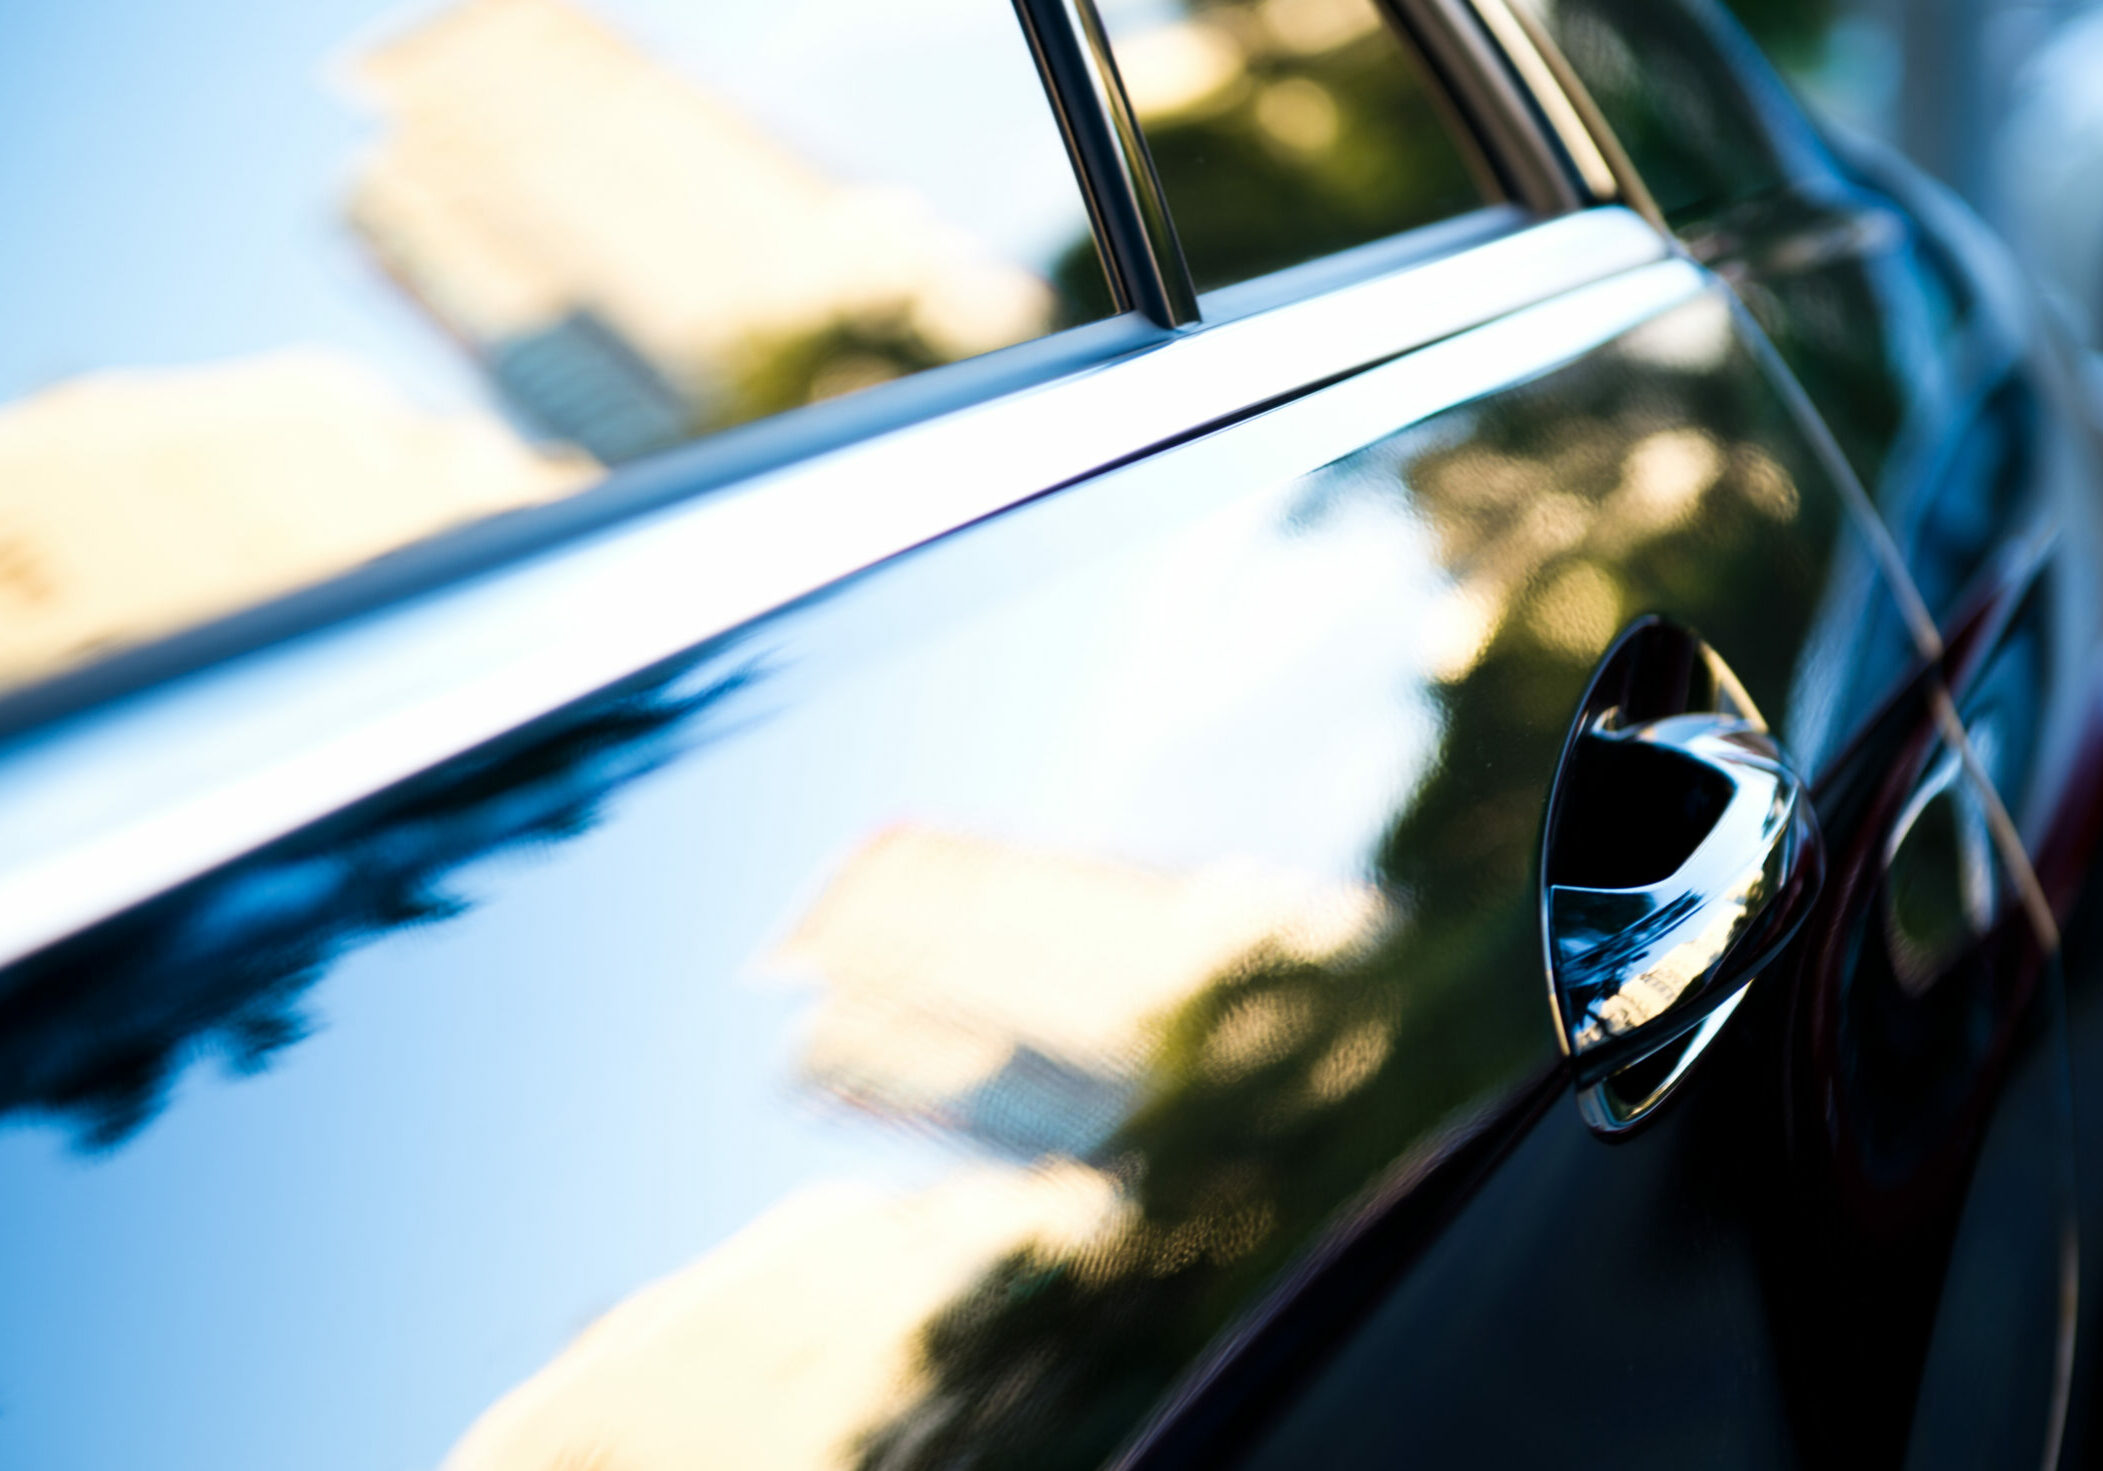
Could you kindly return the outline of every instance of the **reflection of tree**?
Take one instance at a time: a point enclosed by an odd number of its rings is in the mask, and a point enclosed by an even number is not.
[[[1240,65],[1218,90],[1186,107],[1144,119],[1148,143],[1168,197],[1181,244],[1199,290],[1223,286],[1466,211],[1479,203],[1483,195],[1417,67],[1404,58],[1397,39],[1379,26],[1337,37],[1333,44],[1287,44],[1246,0],[1198,0],[1188,6],[1191,23],[1239,56]],[[1054,274],[1063,295],[1081,292],[1099,272],[1091,244],[1077,241]]]
[[[1953,608],[1994,544],[1994,530],[2021,517],[2019,501],[2039,483],[2028,465],[2040,418],[2033,388],[2021,377],[2021,345],[1931,237],[1881,195],[1852,190],[1834,204],[1782,200],[1727,223],[1754,243],[1742,251],[1740,295],[1823,416],[1898,541],[1923,598],[1939,617]],[[1851,247],[1807,268],[1791,262],[1805,237],[1850,237]]]
[[[1849,258],[1815,272],[1760,273],[1756,263],[1740,291],[1750,310],[1824,414],[1849,461],[1867,485],[1876,486],[1910,402],[1929,396],[1920,358],[1911,352],[1897,351],[1880,328],[1896,317],[1917,318],[1917,293],[1892,290],[1865,261]],[[1829,216],[1821,221],[1796,220],[1795,224],[1844,228],[1845,221]]]
[[[1768,55],[1785,68],[1794,69],[1814,67],[1821,58],[1839,8],[1834,0],[1724,0],[1725,5]]]
[[[985,349],[961,347],[925,330],[911,301],[902,299],[883,307],[847,312],[806,330],[755,337],[732,356],[722,372],[722,391],[699,407],[684,432],[699,436],[945,365]],[[1061,254],[1051,319],[1033,323],[1030,336],[1055,331],[1113,314],[1114,308],[1093,239],[1084,239]]]
[[[1897,494],[1934,485],[1974,394],[1989,377],[2007,372],[2017,348],[1994,322],[1962,267],[1880,183],[1847,176],[1838,162],[1806,178],[1783,157],[1774,140],[1788,140],[1814,160],[1828,151],[1801,118],[1759,85],[1757,57],[1723,64],[1740,40],[1712,7],[1687,0],[1537,0],[1538,11],[1677,231],[1697,257],[1724,273],[1820,410],[1856,472],[1897,530],[1914,508],[1894,504]],[[1813,58],[1833,17],[1830,0],[1740,0],[1730,8],[1784,65]],[[1977,529],[1955,528],[1977,543]]]
[[[1745,86],[1745,71],[1725,59],[1743,60],[1744,40],[1725,16],[1697,0],[1535,0],[1547,26],[1670,223],[1677,229],[1731,205],[1778,193],[1788,184],[1788,172],[1773,135],[1802,128],[1793,118],[1783,118],[1771,129],[1763,115],[1773,112]]]
[[[1638,351],[1611,351],[1479,407],[1442,416],[1310,478],[1302,519],[1357,494],[1399,497],[1432,526],[1460,590],[1492,597],[1486,643],[1439,691],[1442,753],[1373,856],[1375,872],[1411,917],[1353,951],[1319,962],[1256,951],[1180,1008],[1153,1068],[1148,1099],[1098,1152],[1098,1162],[1126,1185],[1131,1209],[1112,1239],[1076,1253],[1025,1244],[928,1323],[922,1344],[931,1387],[918,1404],[863,1440],[863,1466],[1093,1467],[1130,1434],[1184,1369],[1395,1160],[1461,1111],[1507,1095],[1551,1052],[1535,911],[1534,862],[1543,802],[1569,715],[1604,644],[1630,615],[1660,610],[1698,627],[1725,651],[1756,697],[1778,712],[1809,633],[1836,528],[1830,495],[1798,496],[1804,466],[1770,458],[1787,433],[1772,396],[1741,356],[1708,373],[1677,370]]]
[[[915,325],[905,303],[892,313],[843,317],[821,327],[751,345],[743,356],[743,370],[735,375],[736,389],[730,400],[711,406],[711,419],[693,428],[695,433],[765,416],[941,365],[955,356],[931,344]]]
[[[177,1074],[192,1061],[214,1052],[237,1073],[258,1071],[311,1028],[301,1006],[307,990],[349,949],[399,927],[445,919],[467,907],[446,881],[466,864],[508,848],[569,838],[589,828],[608,794],[675,755],[696,716],[750,680],[745,670],[692,689],[674,672],[640,689],[598,699],[494,750],[461,758],[345,816],[246,859],[0,975],[0,1114],[27,1110],[71,1117],[89,1149],[119,1144],[154,1115]]]
[[[382,267],[481,360],[520,419],[609,463],[879,381],[993,350],[1094,315],[1078,298],[1055,302],[1036,268],[990,237],[968,201],[953,220],[889,177],[839,179],[741,105],[700,86],[573,0],[457,0],[358,56],[352,73],[383,126],[347,206],[348,220]],[[878,130],[916,102],[896,57],[868,57],[860,113]],[[1043,187],[1066,191],[1076,225],[1085,227],[1071,180],[1052,172]],[[798,29],[811,60],[835,50],[809,24]],[[1048,128],[1031,97],[1017,96],[1018,122]],[[1084,299],[1108,307],[1099,270]],[[793,97],[777,96],[807,126],[815,120]]]

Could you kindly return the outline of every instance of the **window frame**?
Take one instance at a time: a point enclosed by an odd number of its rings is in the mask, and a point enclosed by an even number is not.
[[[718,492],[792,464],[1107,365],[1173,338],[1494,239],[1525,224],[1609,200],[1588,191],[1498,47],[1509,37],[1483,16],[1506,0],[1373,0],[1411,48],[1511,200],[1213,291],[1200,304],[1174,235],[1174,225],[1093,0],[1010,0],[1069,155],[1118,313],[824,403],[798,407],[616,467],[593,485],[561,500],[510,510],[436,533],[329,577],[0,693],[0,758],[24,738],[119,699],[493,571],[691,497]]]

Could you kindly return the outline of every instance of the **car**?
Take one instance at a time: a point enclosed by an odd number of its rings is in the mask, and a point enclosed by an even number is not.
[[[63,155],[8,262],[25,356],[0,360],[0,854],[0,1461],[25,1467],[556,1467],[2057,1466],[2099,1455],[2096,1261],[2103,929],[2093,854],[2103,813],[2103,499],[2085,370],[2000,246],[1948,194],[1895,158],[1818,126],[1710,0],[940,0],[887,8],[467,0],[383,25],[356,3],[278,16],[199,1],[130,28],[20,33],[13,147]],[[303,90],[315,60],[379,121],[368,138]]]

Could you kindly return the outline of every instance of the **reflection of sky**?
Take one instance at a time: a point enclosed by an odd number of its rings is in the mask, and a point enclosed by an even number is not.
[[[1396,781],[1402,692],[1366,664],[1390,664],[1393,649],[1315,639],[1313,685],[1273,702],[1275,668],[1214,661],[1208,701],[1240,718],[1246,739],[1204,749],[1160,707],[1128,711],[1134,739],[1121,770],[1098,731],[1120,715],[1047,683],[959,678],[1032,648],[1041,674],[1076,650],[1075,678],[1147,591],[1142,547],[846,680],[807,684],[793,669],[756,687],[746,712],[772,709],[749,738],[714,747],[615,802],[621,820],[544,858],[500,859],[471,876],[486,906],[350,957],[311,998],[323,1028],[259,1078],[230,1083],[199,1069],[140,1137],[100,1162],[78,1159],[45,1127],[0,1132],[8,1311],[0,1332],[0,1442],[10,1459],[46,1467],[156,1464],[186,1445],[200,1405],[222,1405],[214,1464],[327,1468],[425,1462],[601,1310],[716,1243],[803,1181],[846,1176],[922,1183],[956,1156],[923,1139],[793,1103],[788,1083],[797,995],[735,982],[784,925],[849,844],[900,816],[933,816],[1002,835],[1048,835],[1158,859],[1197,845],[1354,871]],[[1343,814],[1217,797],[1246,787],[1247,764],[1304,742],[1311,723],[1325,744],[1363,749],[1379,768]],[[1151,801],[1059,810],[1072,782],[1015,783],[1015,770],[1050,768],[1073,741],[1113,795],[1173,772],[1174,788]],[[1285,506],[1268,495],[1199,531],[1198,552],[1231,570],[1261,551]],[[1396,587],[1337,537],[1307,550],[1309,564],[1348,567],[1359,598]],[[887,627],[944,616],[948,599],[878,597],[854,611]],[[78,1394],[98,1386],[124,1413],[92,1416]],[[1372,692],[1346,718],[1321,687]],[[843,727],[884,779],[837,750]],[[757,835],[749,846],[701,841],[709,831]],[[1154,654],[1190,653],[1186,639],[1155,636]],[[1076,609],[1098,609],[1096,628],[1075,627]],[[1203,607],[1236,592],[1231,574]]]
[[[0,1328],[0,1460],[50,1467],[170,1464],[352,1466],[429,1464],[476,1414],[637,1285],[682,1264],[810,1177],[924,1181],[943,1157],[915,1137],[855,1127],[787,1103],[788,1024],[801,998],[732,983],[778,922],[782,874],[829,855],[810,851],[811,826],[753,812],[754,763],[815,753],[788,731],[782,743],[735,747],[621,803],[622,824],[562,848],[558,861],[500,860],[470,877],[489,906],[350,958],[312,998],[324,1028],[260,1078],[228,1084],[202,1071],[136,1140],[103,1161],[79,1161],[43,1128],[0,1134],[0,1174],[12,1203],[3,1237],[11,1308]],[[695,818],[771,835],[763,860],[693,840]],[[125,1412],[93,1418],[77,1395],[93,1384]],[[182,1455],[199,1424],[216,1422],[213,1458]]]
[[[500,857],[465,875],[478,908],[351,955],[309,998],[322,1028],[257,1078],[232,1082],[196,1068],[166,1111],[110,1157],[83,1161],[44,1126],[0,1131],[0,1299],[0,1459],[53,1468],[169,1463],[329,1468],[427,1464],[487,1405],[555,1354],[593,1316],[727,1237],[801,1183],[847,1176],[912,1187],[955,1166],[954,1149],[797,1100],[790,1086],[800,995],[742,980],[856,844],[899,819],[1184,871],[1228,853],[1314,877],[1359,875],[1382,822],[1428,749],[1408,645],[1429,574],[1427,540],[1388,488],[1289,527],[1304,501],[1287,477],[1248,489],[1291,435],[1252,456],[1248,440],[1206,442],[1176,476],[1126,477],[1091,497],[1062,497],[921,558],[922,575],[867,584],[820,613],[825,630],[734,651],[772,671],[719,718],[739,732],[612,800],[615,822],[542,856]],[[1266,789],[1284,761],[1317,768],[1288,804]],[[1123,500],[1116,553],[1099,553],[1110,499]],[[1174,700],[1147,695],[1149,676],[1173,680]],[[86,1385],[124,1412],[90,1414]]]
[[[342,201],[377,125],[332,75],[347,55],[442,7],[357,0],[305,0],[295,5],[173,3],[144,6],[77,0],[62,6],[0,6],[0,190],[13,224],[0,234],[0,296],[8,328],[0,337],[0,402],[93,368],[182,364],[319,341],[371,359],[420,401],[440,407],[485,401],[470,364],[387,282],[340,220]],[[995,244],[1043,265],[1081,226],[1077,194],[1048,199],[1036,190],[1050,173],[1017,160],[1064,156],[1008,5],[987,0],[925,0],[876,8],[840,0],[761,5],[693,4],[683,0],[601,0],[584,6],[697,80],[746,106],[767,130],[838,177],[906,184],[928,196],[938,213],[969,227],[1004,231]],[[929,99],[905,115],[874,117],[899,96]],[[864,78],[872,54],[883,58],[881,99]]]
[[[613,799],[603,827],[542,854],[489,861],[463,877],[477,906],[458,919],[395,934],[341,963],[309,996],[319,1029],[257,1078],[233,1082],[193,1069],[168,1109],[111,1156],[84,1160],[41,1124],[0,1128],[0,1462],[58,1470],[133,1465],[341,1468],[429,1464],[487,1406],[638,1286],[691,1262],[801,1183],[850,1176],[912,1186],[940,1176],[959,1156],[929,1139],[799,1103],[790,1086],[800,995],[747,984],[748,970],[869,836],[902,821],[1183,872],[1228,857],[1322,880],[1360,877],[1386,820],[1436,755],[1420,632],[1442,577],[1398,480],[1356,458],[1307,483],[1297,475],[1431,408],[1485,391],[1521,361],[1598,341],[1686,292],[1678,267],[1611,284],[1398,362],[975,529],[773,627],[732,652],[765,676],[714,718],[724,738]]]
[[[174,365],[319,340],[368,356],[420,398],[445,404],[474,399],[469,368],[365,260],[337,216],[368,122],[323,83],[325,60],[374,13],[373,0],[304,0],[298,5],[121,4],[110,0],[77,0],[62,6],[9,5],[0,10],[0,198],[8,202],[11,225],[0,233],[0,280],[7,330],[0,334],[0,401],[87,370],[120,365]]]
[[[1043,181],[1071,179],[1071,168],[1010,4],[996,0],[773,0],[766,4],[695,4],[690,0],[591,0],[591,8],[708,91],[739,103],[768,133],[836,178],[907,185],[929,199],[942,217],[965,226],[1015,258],[1043,270],[1086,229],[1078,189],[1046,194]],[[923,100],[916,108],[894,106],[907,97]]]
[[[1171,24],[1188,16],[1193,7],[1185,0],[1103,0],[1097,8],[1109,29],[1121,34],[1137,34],[1150,28]]]

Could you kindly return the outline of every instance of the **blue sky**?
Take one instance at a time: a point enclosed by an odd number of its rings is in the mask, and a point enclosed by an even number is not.
[[[297,343],[330,343],[377,362],[419,400],[436,405],[473,401],[480,393],[470,368],[365,259],[338,221],[338,206],[369,124],[324,82],[324,64],[373,14],[372,0],[304,0],[296,5],[121,4],[108,0],[72,0],[65,6],[0,6],[0,195],[13,222],[0,235],[0,399],[12,398],[90,369],[172,365],[253,353]]]
[[[65,5],[0,4],[0,276],[0,403],[95,368],[192,364],[298,344],[326,344],[375,363],[418,402],[436,408],[487,401],[472,365],[370,263],[341,221],[341,205],[376,126],[333,76],[356,49],[441,7],[357,0],[302,0],[297,4],[69,0]],[[1074,197],[1045,198],[1046,163],[1064,163],[1006,4],[982,0],[906,0],[879,8],[833,0],[755,6],[714,0],[603,0],[589,6],[662,59],[747,108],[768,130],[839,178],[903,177],[945,214],[1040,262],[1072,238],[1079,210]],[[894,96],[950,94],[974,126],[959,130],[952,110],[932,105],[872,122],[873,85]],[[871,47],[881,47],[886,64],[869,82]]]

